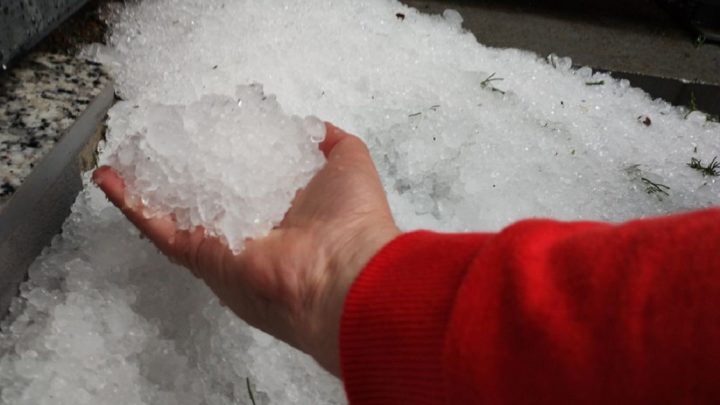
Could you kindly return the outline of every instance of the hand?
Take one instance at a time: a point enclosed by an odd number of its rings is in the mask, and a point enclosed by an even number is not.
[[[296,197],[281,223],[264,238],[247,241],[243,252],[236,256],[217,238],[205,236],[202,227],[191,231],[177,229],[171,217],[144,218],[141,206],[127,206],[124,181],[110,167],[101,167],[94,172],[93,179],[115,205],[166,255],[188,268],[211,288],[221,301],[248,323],[276,337],[313,356],[326,369],[339,376],[339,328],[343,305],[350,287],[359,273],[380,248],[400,234],[393,220],[379,177],[365,145],[359,138],[348,134],[327,123],[327,137],[320,147],[328,162]]]

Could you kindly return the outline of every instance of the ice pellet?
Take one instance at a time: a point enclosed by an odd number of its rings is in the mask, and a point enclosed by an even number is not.
[[[240,252],[246,239],[264,236],[281,221],[297,190],[305,185],[325,161],[316,144],[324,138],[324,123],[315,117],[302,118],[285,114],[274,97],[265,95],[260,85],[238,86],[234,97],[222,95],[205,95],[189,105],[166,105],[150,102],[140,103],[121,102],[113,108],[109,120],[109,140],[119,142],[106,161],[125,179],[128,195],[143,202],[145,214],[149,217],[173,216],[179,229],[193,229],[201,225],[208,235],[221,237],[236,254]]]
[[[619,221],[716,205],[720,200],[719,178],[689,167],[692,157],[707,165],[720,153],[720,125],[704,114],[672,106],[606,74],[574,66],[569,58],[485,47],[463,28],[460,14],[452,11],[430,16],[392,0],[286,0],[282,1],[146,0],[115,8],[108,47],[95,46],[87,53],[111,68],[121,101],[110,112],[108,139],[99,161],[115,165],[129,178],[136,201],[147,203],[148,215],[176,214],[183,225],[215,224],[213,232],[233,243],[267,231],[287,206],[289,191],[301,186],[323,162],[317,144],[323,137],[319,119],[329,121],[367,141],[398,222],[403,229],[426,228],[450,231],[495,230],[526,217]],[[0,332],[0,403],[9,404],[250,404],[248,382],[257,404],[344,404],[341,384],[304,355],[245,324],[219,305],[204,285],[160,255],[85,178],[85,185],[62,232],[32,265],[29,278]]]

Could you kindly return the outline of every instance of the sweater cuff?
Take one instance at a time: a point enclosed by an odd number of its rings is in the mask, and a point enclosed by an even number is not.
[[[352,286],[345,303],[340,332],[340,357],[343,380],[350,404],[436,403],[445,397],[445,383],[441,372],[442,354],[446,330],[457,290],[474,257],[489,235],[479,234],[441,234],[424,231],[402,234],[383,248],[367,265]]]

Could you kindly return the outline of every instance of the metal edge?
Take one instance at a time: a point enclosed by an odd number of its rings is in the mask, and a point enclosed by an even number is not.
[[[103,120],[114,99],[114,91],[112,82],[97,95],[86,109],[55,146],[40,162],[0,213],[0,319],[4,318],[13,299],[17,294],[19,286],[26,278],[27,269],[43,249],[60,230],[82,185],[78,155]]]

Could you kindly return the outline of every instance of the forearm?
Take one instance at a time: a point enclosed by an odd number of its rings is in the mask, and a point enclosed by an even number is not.
[[[565,401],[592,402],[634,400],[643,402],[718,399],[720,382],[720,272],[720,258],[717,249],[720,239],[720,214],[717,210],[615,226],[595,223],[562,223],[551,221],[523,221],[496,235],[476,235],[474,254],[449,247],[456,236],[434,234],[436,243],[449,243],[445,248],[415,243],[413,233],[393,242],[401,256],[385,249],[368,265],[352,289],[345,310],[341,335],[341,354],[346,385],[352,403],[389,403],[540,402]],[[452,264],[446,261],[460,252],[464,259]]]
[[[488,238],[484,235],[472,234],[449,235],[422,231],[402,235],[383,248],[370,262],[353,285],[345,305],[340,337],[343,378],[351,402],[374,404],[435,403],[443,396],[441,363],[444,337],[458,290],[476,254]]]

